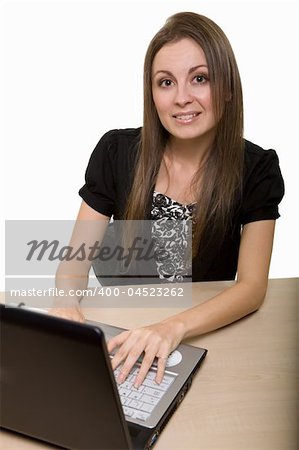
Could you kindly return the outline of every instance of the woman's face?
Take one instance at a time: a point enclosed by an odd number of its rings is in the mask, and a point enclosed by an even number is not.
[[[211,89],[209,79],[209,74],[205,55],[202,49],[194,40],[188,38],[184,38],[177,42],[164,45],[157,53],[153,61],[152,72],[152,88],[153,98],[158,115],[163,126],[173,137],[180,139],[195,139],[211,135],[211,139],[214,136],[217,124],[212,106]]]

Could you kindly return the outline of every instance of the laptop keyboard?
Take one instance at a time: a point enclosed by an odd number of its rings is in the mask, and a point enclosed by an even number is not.
[[[138,389],[133,386],[139,368],[135,366],[127,378],[125,382],[117,386],[125,416],[129,419],[138,419],[143,421],[147,420],[154,409],[158,404],[167,390],[168,390],[176,376],[168,373],[164,375],[163,381],[159,384],[155,383],[156,370],[150,369],[145,379]],[[115,378],[117,378],[121,369],[117,368],[114,372]]]

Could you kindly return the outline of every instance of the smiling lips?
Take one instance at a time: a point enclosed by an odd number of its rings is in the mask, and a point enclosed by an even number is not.
[[[179,122],[182,123],[188,123],[192,122],[195,118],[199,116],[200,112],[188,112],[186,113],[180,113],[172,116]]]

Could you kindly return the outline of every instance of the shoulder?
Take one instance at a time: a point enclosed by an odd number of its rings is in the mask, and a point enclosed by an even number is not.
[[[272,149],[265,150],[260,146],[247,140],[245,140],[245,164],[248,166],[252,165],[257,164],[262,160],[272,160],[274,159],[278,161],[278,157],[276,151]]]
[[[131,129],[114,129],[104,133],[93,150],[90,157],[86,172],[87,177],[98,177],[101,172],[102,175],[107,174],[117,176],[119,172],[130,171],[135,163],[139,141],[141,134],[141,128]]]
[[[126,169],[131,167],[134,163],[139,145],[138,144],[140,140],[141,132],[141,128],[129,128],[125,129],[116,129],[110,130],[103,134],[93,151],[90,160],[89,165],[99,166],[104,167],[108,165],[116,168],[118,167]]]
[[[266,150],[261,147],[246,140],[245,143],[244,167],[243,188],[242,216],[241,220],[243,224],[259,220],[275,219],[279,217],[278,206],[284,195],[284,181],[280,169],[278,156],[275,150],[272,149]]]
[[[86,203],[95,210],[107,216],[115,214],[122,218],[129,190],[138,147],[139,138],[141,134],[141,129],[130,129],[116,129],[106,132],[100,139],[93,151],[89,159],[85,174],[85,185],[80,189],[79,193]]]
[[[244,183],[249,182],[264,176],[272,176],[276,175],[277,177],[282,179],[279,164],[279,159],[277,154],[275,150],[271,149],[264,150],[262,147],[247,140],[245,140],[244,167]]]
[[[243,140],[245,141],[245,169],[250,169],[258,165],[262,162],[269,162],[267,163],[274,162],[279,163],[278,156],[275,150],[271,149],[264,149],[260,146],[247,140]]]
[[[112,147],[120,149],[127,149],[134,146],[139,143],[141,135],[142,128],[140,127],[138,128],[112,129],[106,132],[102,137],[99,142],[100,143],[108,145],[110,148]]]

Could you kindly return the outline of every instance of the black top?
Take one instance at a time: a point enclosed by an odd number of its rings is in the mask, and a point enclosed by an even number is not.
[[[245,154],[242,204],[232,212],[232,225],[221,240],[209,239],[209,245],[193,259],[192,277],[193,281],[229,280],[234,279],[236,274],[240,241],[241,227],[247,223],[262,220],[274,220],[279,217],[278,206],[284,194],[284,182],[280,171],[278,156],[274,150],[265,150],[245,139]],[[108,132],[100,139],[91,156],[88,164],[85,177],[86,184],[79,190],[79,194],[88,205],[98,212],[107,216],[113,216],[117,220],[123,219],[127,200],[130,190],[134,173],[137,145],[140,139],[141,128],[133,129],[112,130]],[[150,218],[150,202],[148,214],[144,219]]]

